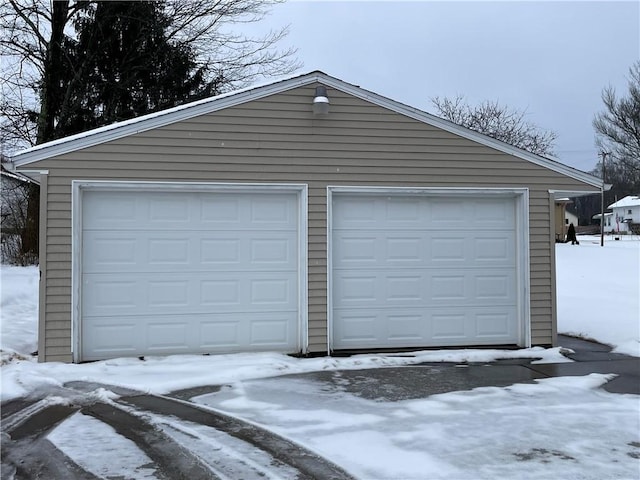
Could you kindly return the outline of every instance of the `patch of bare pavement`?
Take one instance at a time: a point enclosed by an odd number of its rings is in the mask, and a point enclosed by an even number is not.
[[[55,402],[50,395],[41,399],[27,399],[2,405],[1,460],[1,479],[84,479],[115,478],[110,473],[92,471],[91,465],[82,467],[83,462],[54,445],[47,436],[72,416],[78,413],[92,417],[112,428],[115,433],[133,442],[153,463],[144,467],[152,475],[144,478],[202,480],[226,478],[245,479],[281,478],[286,479],[326,479],[345,480],[354,478],[336,465],[295,443],[257,426],[177,398],[158,396],[102,384],[83,382],[71,382],[55,392]],[[112,397],[92,394],[98,392],[113,392]]]

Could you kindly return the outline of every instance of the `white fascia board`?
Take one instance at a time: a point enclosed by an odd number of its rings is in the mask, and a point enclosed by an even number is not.
[[[18,172],[13,172],[9,170],[2,170],[1,174],[2,176],[3,177],[10,178],[17,181],[24,183],[37,183],[35,180],[25,175]]]
[[[563,164],[556,160],[540,156],[526,151],[483,134],[479,133],[418,109],[387,98],[377,94],[320,73],[319,80],[326,85],[337,89],[361,99],[365,100],[435,127],[440,128],[448,132],[531,162],[593,186],[600,187],[602,183],[600,179],[589,174]]]
[[[315,82],[318,77],[317,72],[298,76],[258,86],[253,86],[205,99],[116,123],[66,137],[29,148],[21,151],[12,156],[12,161],[17,167],[37,161],[75,151],[167,125],[217,111],[288,90]]]
[[[587,196],[592,195],[600,195],[602,190],[596,191],[591,191],[587,192],[583,191],[565,190],[549,190],[549,193],[553,195],[554,200],[557,201],[561,200],[565,198],[574,198]]]

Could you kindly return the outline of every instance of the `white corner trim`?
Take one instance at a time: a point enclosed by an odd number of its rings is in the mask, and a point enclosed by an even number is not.
[[[82,237],[82,183],[74,180],[73,179],[71,189],[71,212],[72,217],[71,234],[71,282],[72,286],[71,291],[71,338],[72,362],[77,363],[81,362],[81,340],[82,336],[81,325],[81,301],[82,257],[81,253]]]
[[[333,317],[333,251],[332,247],[333,227],[333,206],[332,196],[335,189],[327,185],[326,190],[327,219],[325,234],[326,232],[327,270],[326,276],[327,306],[327,336],[326,340],[327,350],[326,354],[330,357],[332,349],[333,329],[334,320]]]
[[[518,313],[521,320],[519,323],[521,329],[519,337],[523,347],[527,348],[531,347],[532,337],[531,312],[530,252],[529,217],[530,213],[529,208],[529,188],[522,189],[516,200],[517,218],[516,234],[517,250],[517,281],[522,284],[518,286]]]
[[[308,298],[309,294],[308,287],[308,184],[300,185],[298,203],[299,212],[298,221],[298,249],[299,253],[298,258],[298,286],[299,290],[298,299],[299,316],[298,320],[299,330],[299,338],[300,350],[302,354],[307,354],[309,350],[309,324],[308,311],[309,311]]]

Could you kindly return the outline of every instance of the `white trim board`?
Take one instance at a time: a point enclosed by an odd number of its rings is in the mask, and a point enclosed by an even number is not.
[[[525,188],[505,188],[423,187],[382,187],[360,186],[327,186],[327,352],[330,356],[333,349],[333,327],[334,323],[333,314],[333,247],[332,243],[333,229],[333,194],[364,195],[415,195],[435,197],[451,197],[496,196],[504,198],[514,198],[516,211],[516,270],[517,292],[518,334],[518,346],[530,347],[532,339],[531,330],[530,283],[529,205],[529,190]]]
[[[103,181],[83,180],[72,180],[72,284],[71,294],[72,320],[71,324],[72,340],[72,362],[82,362],[82,322],[81,318],[82,306],[82,254],[81,250],[82,240],[82,200],[83,192],[89,190],[116,191],[161,191],[202,192],[296,193],[298,197],[298,243],[298,318],[297,322],[298,332],[297,342],[299,351],[304,354],[308,352],[308,241],[307,233],[308,198],[308,186],[304,184],[262,184],[182,182]]]

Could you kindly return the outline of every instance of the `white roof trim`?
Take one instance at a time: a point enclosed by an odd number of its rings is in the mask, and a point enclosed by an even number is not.
[[[79,150],[102,143],[206,114],[302,86],[318,82],[335,89],[417,120],[511,155],[518,157],[585,183],[595,187],[602,187],[602,181],[596,177],[563,164],[556,160],[536,155],[448,121],[428,113],[382,96],[318,71],[292,76],[272,82],[235,91],[106,126],[39,145],[16,153],[12,158],[17,167],[48,158]]]

